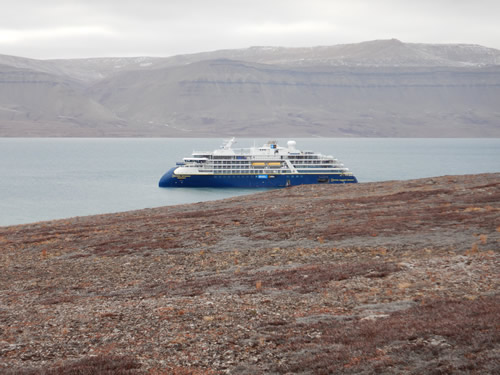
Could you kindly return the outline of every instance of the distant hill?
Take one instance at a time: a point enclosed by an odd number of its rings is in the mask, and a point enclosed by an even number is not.
[[[297,48],[273,47],[254,47],[243,49],[224,50],[186,55],[176,56],[157,61],[158,66],[169,66],[222,58],[267,64],[295,66],[379,66],[392,67],[397,66],[420,67],[460,67],[500,65],[500,51],[478,45],[460,44],[447,45],[443,44],[426,44],[404,43],[395,39],[389,40],[380,40],[351,44]]]
[[[94,134],[105,135],[105,129],[100,129],[99,124],[103,123],[109,126],[124,126],[125,122],[119,118],[111,111],[93,99],[85,93],[85,87],[76,81],[64,76],[30,69],[0,65],[0,135],[5,136],[13,135],[22,136],[57,136],[82,135],[90,128]]]
[[[500,51],[476,45],[447,45],[402,43],[396,39],[352,44],[305,48],[263,47],[209,52],[171,57],[104,58],[57,60],[37,60],[0,55],[0,136],[256,136],[354,136],[407,137],[500,137]]]

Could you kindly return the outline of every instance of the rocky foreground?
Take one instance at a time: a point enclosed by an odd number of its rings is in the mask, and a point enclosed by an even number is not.
[[[0,374],[144,374],[288,374],[376,373],[393,374],[491,374],[500,372],[500,173],[464,176],[449,176],[417,180],[336,186],[302,186],[217,201],[0,228]]]

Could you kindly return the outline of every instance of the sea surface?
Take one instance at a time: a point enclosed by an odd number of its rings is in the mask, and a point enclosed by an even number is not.
[[[166,189],[158,187],[158,181],[163,173],[196,150],[210,151],[219,147],[223,139],[145,139],[19,138],[0,138],[0,226],[79,216],[221,199],[237,195],[250,194],[257,190],[239,189],[188,188]],[[298,149],[316,151],[337,157],[353,172],[360,182],[401,180],[444,175],[500,172],[500,139],[426,139],[320,138],[296,139]],[[266,143],[265,139],[238,139],[234,147],[249,147]],[[286,145],[287,139],[278,139],[279,144]]]

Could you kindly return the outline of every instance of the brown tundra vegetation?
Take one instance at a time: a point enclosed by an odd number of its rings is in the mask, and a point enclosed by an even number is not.
[[[0,374],[353,374],[500,374],[500,300],[499,296],[500,182],[499,173],[347,185],[300,186],[222,200],[0,228]]]

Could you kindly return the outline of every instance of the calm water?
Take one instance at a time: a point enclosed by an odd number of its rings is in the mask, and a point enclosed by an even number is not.
[[[166,170],[184,157],[189,156],[193,150],[212,150],[220,146],[222,139],[24,139],[0,138],[0,226],[69,217],[212,200],[255,192],[247,189],[162,189],[157,187],[158,180]],[[348,139],[342,138],[332,139],[319,138],[315,139],[296,139],[298,149],[317,151],[337,157],[354,172],[360,182],[408,179],[453,174],[463,174],[489,172],[500,172],[500,139]],[[248,147],[253,145],[253,139],[239,139],[235,147]],[[255,139],[257,146],[267,140]],[[280,144],[286,145],[287,139],[278,139]]]

